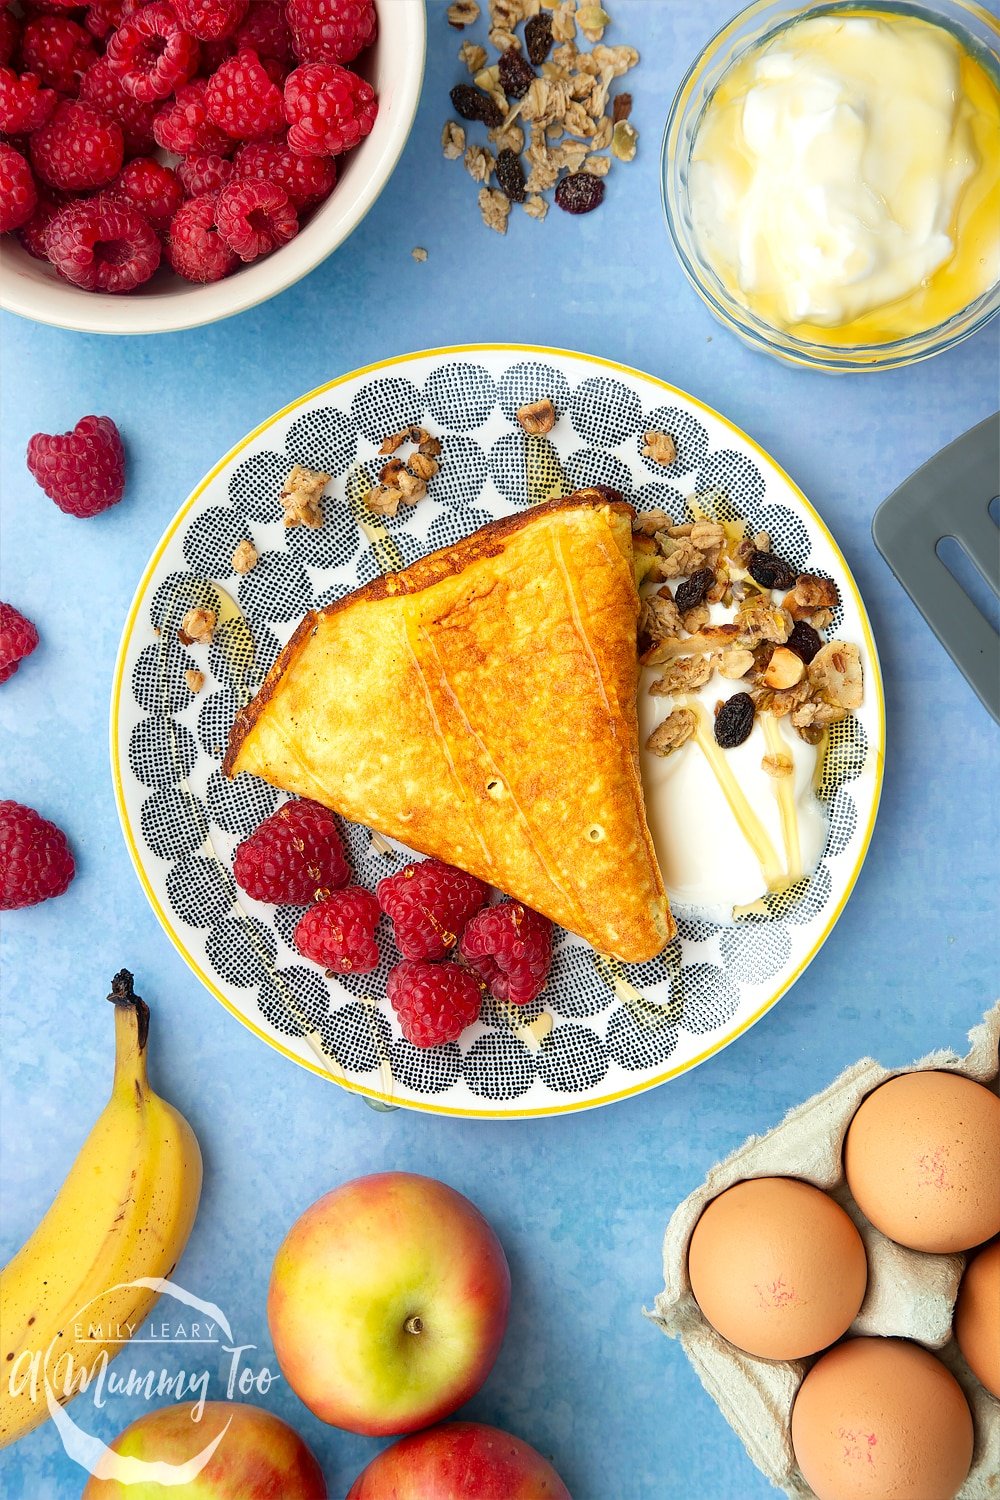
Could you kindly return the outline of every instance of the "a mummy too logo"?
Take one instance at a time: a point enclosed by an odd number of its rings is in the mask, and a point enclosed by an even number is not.
[[[229,1421],[182,1461],[120,1455],[86,1430],[87,1411],[101,1412],[119,1398],[138,1398],[154,1405],[184,1402],[195,1425],[202,1421],[208,1399],[236,1400],[264,1396],[281,1375],[256,1359],[256,1345],[238,1343],[223,1309],[164,1278],[138,1278],[107,1290],[92,1303],[81,1307],[45,1348],[31,1348],[29,1339],[7,1366],[5,1396],[12,1405],[29,1402],[47,1412],[56,1427],[67,1455],[95,1478],[130,1485],[150,1482],[173,1488],[191,1483],[209,1462],[228,1432]],[[102,1317],[101,1302],[121,1299],[132,1290],[137,1304],[148,1306],[150,1292],[160,1298],[152,1312],[136,1323]]]

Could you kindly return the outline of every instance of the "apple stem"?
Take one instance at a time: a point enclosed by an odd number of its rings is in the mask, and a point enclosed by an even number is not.
[[[422,1319],[417,1315],[411,1315],[406,1321],[404,1325],[405,1331],[411,1334],[420,1334],[423,1330],[423,1326]]]

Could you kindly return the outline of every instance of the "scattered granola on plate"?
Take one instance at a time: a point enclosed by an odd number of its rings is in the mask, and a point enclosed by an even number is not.
[[[485,126],[488,141],[467,143],[465,126],[452,119],[442,128],[442,151],[449,160],[463,159],[471,176],[481,185],[478,196],[481,215],[486,226],[505,234],[512,204],[520,204],[529,218],[544,219],[549,204],[544,195],[554,190],[555,204],[571,214],[589,213],[600,204],[613,158],[626,163],[635,157],[638,135],[630,121],[632,94],[611,92],[614,83],[640,61],[636,49],[623,45],[607,46],[602,39],[612,17],[600,6],[574,0],[490,0],[488,41],[497,58],[492,64],[486,47],[465,37],[457,54],[468,75],[451,90],[452,107],[465,123]],[[459,2],[448,9],[448,24],[463,32],[479,18],[479,5]]]
[[[396,516],[400,505],[414,506],[427,494],[427,483],[439,470],[439,458],[442,450],[440,441],[421,427],[413,426],[392,434],[384,439],[378,453],[386,459],[379,472],[379,483],[365,493],[364,502],[368,510],[377,515]],[[397,456],[405,444],[414,449],[406,458]]]

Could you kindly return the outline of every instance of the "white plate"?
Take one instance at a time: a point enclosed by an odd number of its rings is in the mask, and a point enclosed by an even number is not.
[[[421,352],[345,375],[280,411],[233,448],[197,487],[171,523],[143,575],[126,622],[114,679],[111,714],[112,769],[121,821],[142,885],[168,934],[209,990],[258,1036],[290,1058],[378,1101],[479,1118],[557,1114],[626,1097],[696,1066],[757,1021],[798,977],[831,932],[862,867],[876,815],[883,769],[884,709],[881,676],[867,613],[845,561],[821,519],[781,469],[749,438],[703,404],[648,375],[588,356],[529,346],[484,345]],[[232,717],[306,611],[546,494],[560,471],[566,490],[597,482],[613,485],[640,508],[662,507],[683,518],[686,496],[721,493],[795,565],[836,577],[844,600],[837,632],[862,648],[866,703],[842,729],[827,794],[831,830],[818,871],[776,917],[730,925],[683,919],[677,941],[651,964],[610,967],[578,940],[560,932],[549,986],[520,1023],[547,1012],[554,1024],[542,1041],[518,1032],[492,1003],[457,1044],[420,1051],[404,1041],[383,992],[393,946],[375,974],[327,979],[289,945],[298,910],[263,907],[239,895],[230,876],[233,849],[282,798],[251,776],[226,783],[219,766]],[[382,437],[411,423],[423,424],[443,440],[441,469],[424,501],[388,523],[388,541],[366,541],[343,498],[363,465],[371,476]],[[333,474],[322,530],[283,529],[277,493],[295,460]],[[547,395],[560,410],[544,475],[530,471],[515,408]],[[200,600],[222,612],[214,645],[184,652],[176,628],[187,607]],[[373,852],[367,830],[343,824],[356,876],[368,885],[403,861]],[[641,456],[642,434],[650,426],[674,435],[678,461],[667,471]],[[247,535],[261,554],[256,568],[241,578],[231,572],[232,550]],[[182,674],[190,666],[208,673],[204,691],[192,697]]]

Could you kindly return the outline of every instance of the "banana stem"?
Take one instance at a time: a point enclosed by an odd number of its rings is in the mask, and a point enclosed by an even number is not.
[[[148,1091],[147,1052],[150,1013],[149,1007],[133,990],[133,974],[124,969],[113,978],[111,992],[107,998],[115,1007],[115,1061],[112,1093],[123,1091],[144,1096]]]

